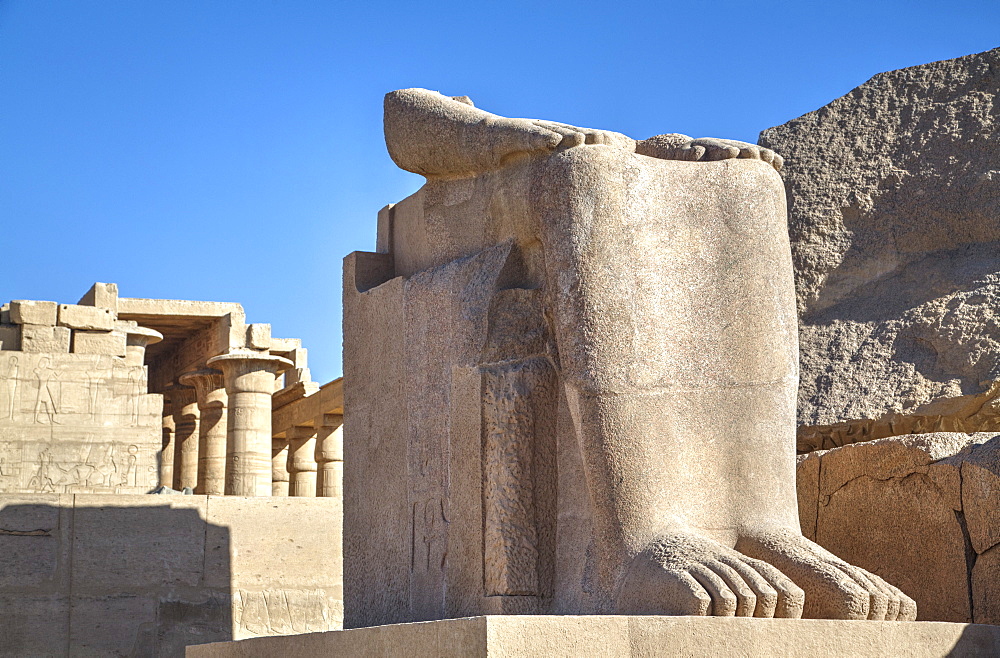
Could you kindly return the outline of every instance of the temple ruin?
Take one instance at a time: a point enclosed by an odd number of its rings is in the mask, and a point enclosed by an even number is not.
[[[345,381],[313,382],[301,340],[273,337],[268,324],[248,323],[239,303],[119,298],[116,284],[97,283],[75,304],[19,300],[0,306],[0,655],[162,655],[207,658],[284,655],[578,656],[587,655],[991,656],[1000,654],[1000,350],[997,304],[1000,293],[1000,48],[976,55],[881,74],[824,108],[762,133],[759,144],[667,133],[639,141],[617,132],[489,114],[464,97],[411,88],[388,93],[385,102],[385,142],[396,165],[427,178],[421,190],[378,211],[375,252],[352,252],[343,263]]]
[[[1,306],[0,339],[0,559],[0,646],[16,647],[19,654],[49,654],[62,645],[70,653],[181,655],[187,643],[332,629],[341,627],[342,379],[321,386],[310,378],[306,350],[298,339],[272,337],[269,324],[248,324],[239,303],[119,298],[116,284],[96,283],[76,304],[15,300]]]

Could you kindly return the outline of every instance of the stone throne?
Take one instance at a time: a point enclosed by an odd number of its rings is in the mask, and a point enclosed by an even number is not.
[[[428,179],[419,192],[379,212],[377,252],[349,255],[344,272],[345,466],[344,574],[345,628],[488,614],[676,614],[893,619],[915,619],[913,600],[876,576],[846,563],[800,536],[795,500],[795,401],[798,373],[795,304],[779,156],[741,142],[662,135],[639,142],[619,134],[549,122],[499,117],[474,108],[468,99],[404,89],[386,96],[386,141],[395,163]]]

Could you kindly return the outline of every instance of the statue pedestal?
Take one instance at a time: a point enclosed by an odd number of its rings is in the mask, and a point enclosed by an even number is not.
[[[555,657],[596,656],[620,658],[636,656],[798,656],[816,658],[821,656],[890,657],[994,656],[1000,654],[1000,626],[938,622],[887,622],[696,617],[640,616],[481,616],[467,618],[391,625],[299,635],[257,638],[242,641],[189,646],[186,651],[187,658],[250,658],[282,655],[307,656],[406,656],[473,657],[524,656]]]

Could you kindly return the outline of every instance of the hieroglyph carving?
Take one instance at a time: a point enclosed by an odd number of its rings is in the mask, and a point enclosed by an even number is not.
[[[0,360],[0,493],[26,492],[41,493],[144,493],[156,487],[161,436],[162,396],[146,394],[144,366],[124,366],[114,357],[104,355],[4,353]]]
[[[339,601],[322,590],[303,590],[281,589],[253,591],[238,588],[233,594],[232,602],[235,640],[251,637],[327,631],[339,628],[342,614]]]

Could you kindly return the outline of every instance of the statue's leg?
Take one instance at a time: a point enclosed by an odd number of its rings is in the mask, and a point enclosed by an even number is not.
[[[891,598],[905,609],[898,593],[872,575],[838,561],[799,534],[795,492],[794,434],[797,379],[797,326],[781,182],[771,167],[759,162],[684,163],[656,160],[605,147],[576,147],[548,158],[539,171],[531,198],[545,251],[546,282],[558,346],[561,372],[584,457],[595,516],[600,595],[614,612],[799,616],[803,608],[802,590],[823,603],[807,610],[820,616],[892,618]]]

